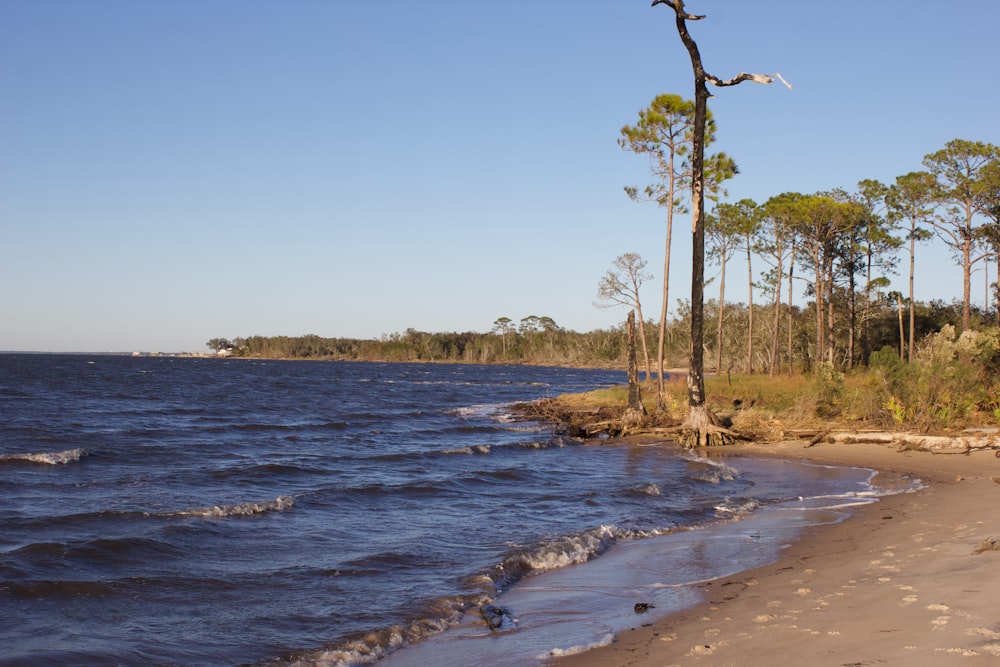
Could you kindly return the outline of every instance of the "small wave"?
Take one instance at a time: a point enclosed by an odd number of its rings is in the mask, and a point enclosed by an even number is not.
[[[294,657],[288,663],[290,667],[351,667],[376,663],[391,653],[409,644],[442,632],[459,621],[470,601],[460,598],[443,598],[432,604],[426,617],[364,634],[343,642],[338,645],[304,653]]]
[[[215,506],[162,514],[157,516],[166,517],[193,516],[209,518],[222,518],[244,516],[251,516],[268,512],[281,511],[292,508],[295,500],[290,496],[279,496],[274,501],[251,502],[234,505]]]
[[[509,404],[479,404],[460,407],[449,411],[447,413],[458,417],[471,418],[483,418],[505,424],[510,424],[519,421],[518,417],[507,409]]]
[[[614,635],[608,634],[601,639],[590,644],[571,647],[563,649],[556,648],[548,651],[537,657],[538,661],[546,661],[555,658],[574,656],[594,649],[603,647],[612,644],[614,640]]]
[[[565,440],[561,439],[554,439],[550,441],[526,441],[517,443],[517,446],[524,449],[538,449],[540,450],[554,448],[561,448],[565,446]]]
[[[486,455],[490,454],[492,449],[490,445],[476,445],[461,448],[441,450],[441,454],[457,454],[470,455],[475,454]]]
[[[760,504],[756,499],[748,499],[734,500],[727,498],[720,504],[715,506],[714,509],[721,514],[733,517],[743,517],[749,514],[758,508]]]
[[[625,535],[622,530],[614,526],[603,525],[596,528],[572,535],[562,536],[529,549],[519,550],[510,554],[487,575],[493,582],[498,591],[508,587],[532,571],[547,571],[585,562],[604,552]]]
[[[79,461],[86,453],[85,449],[79,448],[57,452],[50,452],[32,453],[0,455],[0,462],[21,462],[34,463],[48,465],[60,465]]]
[[[662,496],[662,489],[656,484],[651,482],[640,486],[632,488],[626,489],[626,493],[633,495],[648,496]]]
[[[695,480],[705,482],[712,484],[720,484],[725,481],[733,481],[739,478],[741,474],[740,471],[733,467],[721,462],[695,456],[691,456],[686,459],[694,465],[701,469],[695,471],[689,476]]]
[[[477,405],[463,406],[450,411],[450,414],[461,417],[491,417],[500,411],[504,406],[500,404],[479,404]]]

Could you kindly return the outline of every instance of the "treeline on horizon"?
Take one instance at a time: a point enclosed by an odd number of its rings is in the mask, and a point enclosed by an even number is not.
[[[554,365],[624,368],[627,362],[627,344],[624,325],[581,333],[558,326],[551,318],[530,316],[517,323],[505,317],[499,318],[490,332],[427,332],[410,329],[375,339],[333,338],[313,334],[298,336],[258,336],[211,339],[206,345],[222,356],[352,361],[429,362]],[[802,307],[780,305],[782,317],[777,318],[777,337],[774,330],[773,304],[753,305],[755,324],[750,339],[749,306],[741,303],[726,303],[723,312],[721,372],[811,372],[823,359],[816,359],[815,302]],[[887,299],[873,305],[851,346],[846,326],[834,336],[839,368],[851,366],[846,358],[847,350],[855,350],[857,364],[866,365],[872,353],[887,348],[905,357],[906,340],[901,333],[899,304]],[[914,330],[918,341],[949,326],[962,330],[963,302],[934,301],[916,304]],[[668,323],[666,341],[666,367],[686,367],[690,348],[690,309],[687,301],[680,301],[677,315]],[[996,316],[995,312],[972,307],[972,328],[987,329]],[[717,327],[706,327],[706,359],[716,360],[719,342]],[[718,319],[718,301],[706,301],[706,316],[712,320]],[[639,368],[650,378],[657,371],[643,361],[641,351],[637,351]],[[654,349],[656,332],[651,320],[646,328],[648,347]],[[783,341],[775,357],[776,369],[771,370],[772,340]]]

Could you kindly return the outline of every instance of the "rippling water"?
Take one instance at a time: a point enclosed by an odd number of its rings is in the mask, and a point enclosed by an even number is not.
[[[625,382],[621,372],[527,367],[381,364],[0,354],[0,665],[233,664],[363,664],[460,624],[464,612],[504,601],[503,593],[526,578],[594,559],[616,544],[645,540],[790,499],[865,492],[867,472],[830,474],[756,463],[748,469],[686,455],[673,448],[587,445],[553,436],[544,426],[512,420],[510,403]]]

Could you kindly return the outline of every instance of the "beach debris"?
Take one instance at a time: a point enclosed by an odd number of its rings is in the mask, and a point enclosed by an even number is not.
[[[1000,551],[1000,538],[994,537],[989,537],[982,542],[981,545],[972,553],[977,554],[989,551]]]
[[[507,620],[512,624],[516,624],[516,620],[508,609],[490,604],[486,604],[480,608],[480,612],[489,627],[494,630],[501,629]]]
[[[995,432],[967,431],[961,434],[936,436],[917,433],[877,431],[863,432],[853,432],[828,432],[815,436],[808,446],[822,442],[841,444],[880,444],[894,447],[899,451],[925,451],[936,454],[968,454],[973,451],[998,449],[1000,442]]]
[[[655,608],[655,605],[648,603],[639,602],[634,605],[634,611],[638,614],[647,612],[650,609]]]

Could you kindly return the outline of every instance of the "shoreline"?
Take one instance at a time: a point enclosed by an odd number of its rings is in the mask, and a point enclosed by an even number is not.
[[[874,444],[818,444],[807,448],[801,440],[778,443],[738,445],[717,449],[723,455],[781,458],[821,464],[863,467],[919,477],[926,487],[915,492],[883,496],[879,501],[856,509],[843,522],[807,528],[771,564],[704,583],[700,590],[704,601],[647,625],[637,616],[636,627],[619,634],[611,644],[547,662],[554,667],[579,667],[693,665],[769,665],[793,662],[814,665],[995,665],[1000,657],[1000,623],[996,595],[1000,590],[1000,550],[977,551],[988,538],[1000,538],[1000,475],[1000,461],[992,451],[952,454],[905,451]]]

